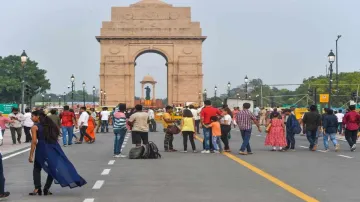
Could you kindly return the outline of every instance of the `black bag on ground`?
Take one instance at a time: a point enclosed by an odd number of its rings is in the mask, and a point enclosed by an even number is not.
[[[143,146],[144,147],[144,151],[142,157],[144,159],[156,159],[161,158],[161,154],[159,152],[158,148],[155,143],[150,141],[149,143]]]
[[[141,146],[132,148],[131,149],[129,152],[129,159],[141,159],[143,156],[145,150],[144,146]]]

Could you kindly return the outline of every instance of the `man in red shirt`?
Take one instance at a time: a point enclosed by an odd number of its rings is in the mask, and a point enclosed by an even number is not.
[[[345,137],[348,143],[349,143],[350,149],[351,151],[355,151],[356,148],[357,136],[359,128],[360,120],[360,115],[354,110],[356,109],[355,105],[350,105],[349,108],[350,112],[346,113],[343,119],[343,125],[345,129]]]
[[[204,125],[209,125],[211,122],[210,118],[213,116],[221,116],[222,112],[218,109],[213,107],[210,100],[207,100],[204,102],[205,106],[201,111],[200,115],[201,119],[201,123],[204,127]],[[211,128],[209,128],[203,127],[203,133],[204,139],[203,144],[204,150],[200,153],[210,153],[210,148],[212,152],[213,151],[212,138],[212,132]]]
[[[65,148],[68,142],[68,145],[72,145],[72,140],[73,136],[74,124],[77,128],[77,123],[75,115],[73,112],[69,111],[69,106],[64,106],[64,110],[60,115],[61,122],[62,128],[62,132],[63,144]],[[67,139],[68,136],[68,141]]]

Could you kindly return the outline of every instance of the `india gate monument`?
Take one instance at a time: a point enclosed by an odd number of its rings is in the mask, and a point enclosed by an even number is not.
[[[193,22],[191,18],[191,7],[176,7],[159,0],[143,0],[126,7],[112,7],[111,12],[111,20],[102,22],[101,35],[96,37],[101,47],[100,80],[100,88],[107,93],[106,102],[108,106],[114,106],[120,103],[126,103],[128,107],[133,107],[135,102],[135,77],[136,59],[143,54],[151,52],[159,54],[166,59],[167,73],[167,91],[168,103],[178,105],[187,102],[193,102],[200,103],[203,96],[199,96],[203,88],[202,53],[202,44],[207,37],[202,36],[202,31],[199,22]],[[156,76],[156,73],[149,69],[149,73]]]

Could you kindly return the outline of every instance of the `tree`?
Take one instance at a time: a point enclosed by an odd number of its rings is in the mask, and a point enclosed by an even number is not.
[[[6,57],[0,57],[0,102],[5,103],[9,103],[11,102],[16,103],[20,103],[21,99],[21,91],[22,73],[22,69],[20,56],[11,55]],[[39,68],[38,63],[34,61],[29,59],[26,64],[24,71],[25,75],[25,83],[29,85],[34,88],[36,87],[39,93],[43,93],[50,89],[51,85],[49,81],[46,77],[47,71]]]

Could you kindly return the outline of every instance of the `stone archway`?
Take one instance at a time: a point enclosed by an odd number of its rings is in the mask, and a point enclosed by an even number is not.
[[[202,35],[202,31],[200,27],[200,23],[191,21],[191,7],[176,7],[158,0],[143,0],[128,7],[112,7],[111,21],[104,21],[101,30],[101,35],[95,38],[100,42],[101,48],[100,81],[100,88],[107,92],[107,102],[109,106],[114,106],[121,102],[126,104],[131,107],[134,106],[135,90],[135,62],[136,58],[145,53],[152,52],[162,55],[167,61],[168,93],[168,103],[178,105],[187,102],[201,102],[202,96],[198,96],[202,91],[203,80],[202,61],[202,44],[206,37]],[[148,72],[154,75],[156,72]]]

